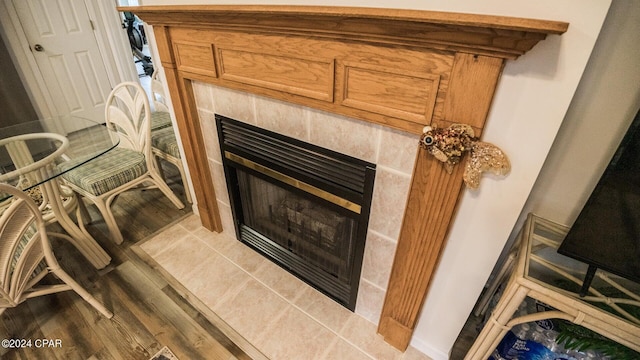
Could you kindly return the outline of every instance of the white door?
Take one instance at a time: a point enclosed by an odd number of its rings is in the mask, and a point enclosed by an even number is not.
[[[104,122],[104,103],[111,89],[105,66],[100,53],[89,16],[83,0],[52,1],[48,0],[12,0],[38,67],[44,80],[44,84],[55,104],[58,115],[71,115],[93,119],[98,122]],[[65,129],[70,132],[79,129]]]

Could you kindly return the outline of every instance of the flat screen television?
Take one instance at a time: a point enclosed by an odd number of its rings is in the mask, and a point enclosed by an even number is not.
[[[585,295],[597,269],[601,268],[611,273],[628,279],[640,283],[640,110],[632,122],[619,146],[592,193],[558,250],[559,253],[589,264],[589,268],[582,286],[581,295]]]

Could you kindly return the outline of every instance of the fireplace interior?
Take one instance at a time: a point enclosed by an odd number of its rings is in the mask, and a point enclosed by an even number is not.
[[[351,310],[355,308],[375,175],[375,165],[358,159],[222,116],[215,115],[237,239]]]

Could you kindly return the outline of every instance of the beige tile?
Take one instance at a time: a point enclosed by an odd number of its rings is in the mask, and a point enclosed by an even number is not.
[[[219,141],[214,113],[208,112],[203,110],[199,110],[198,112],[200,120],[200,126],[205,146],[205,150],[208,158],[213,159],[220,163],[222,162],[221,157]]]
[[[177,239],[168,247],[163,251],[153,257],[157,262],[179,281],[184,284],[185,281],[190,279],[194,270],[194,264],[200,264],[207,261],[212,256],[217,254],[215,251],[208,247],[201,241],[190,233],[188,236]]]
[[[180,222],[180,225],[186,229],[188,231],[192,233],[200,229],[205,229],[202,225],[200,217],[195,214],[191,214],[185,218]]]
[[[416,156],[419,147],[418,145],[420,136],[400,131],[389,129],[383,129],[381,132],[381,139],[377,164],[388,167],[408,174],[412,174]]]
[[[202,227],[198,229],[197,229],[192,232],[193,235],[206,242],[209,243],[209,237],[214,237],[219,235],[219,234],[203,227]]]
[[[212,177],[214,188],[215,193],[217,200],[225,204],[229,205],[230,203],[229,197],[223,165],[220,163],[213,161],[209,161],[209,167]]]
[[[231,210],[230,205],[219,200],[217,202],[223,228],[223,232],[229,236],[235,238],[235,227]]]
[[[224,233],[219,233],[203,228],[194,232],[193,235],[199,238],[209,246],[218,252],[220,248],[225,247],[227,243],[237,241],[236,239],[231,237]]]
[[[355,315],[350,311],[320,292],[310,287],[308,287],[294,303],[296,305],[302,310],[331,330],[338,333],[345,325],[348,319]]]
[[[295,301],[307,288],[311,287],[271,261],[268,260],[263,262],[253,276],[282,297],[291,302]]]
[[[270,261],[263,256],[236,239],[231,241],[219,242],[220,245],[217,249],[221,254],[245,271],[251,273],[255,273],[257,269],[261,266],[264,261]]]
[[[303,107],[261,97],[256,97],[256,123],[259,127],[301,140],[307,141],[308,127],[305,112]]]
[[[181,224],[176,224],[171,226],[147,241],[141,244],[140,248],[153,258],[157,256],[177,242],[180,239],[185,237],[189,235],[189,231],[184,228]]]
[[[251,279],[249,275],[236,266],[221,255],[214,251],[208,253],[208,259],[204,262],[192,264],[192,271],[187,273],[182,283],[191,292],[210,308],[214,308],[217,304],[234,295]]]
[[[402,355],[401,352],[385,342],[382,336],[378,334],[376,325],[359,316],[354,316],[349,319],[346,325],[342,330],[340,334],[348,341],[367,354],[375,359],[387,360],[400,359]]]
[[[212,86],[208,84],[201,82],[193,82],[193,90],[196,101],[196,107],[212,112],[214,111],[213,102],[211,91]]]
[[[266,259],[257,266],[253,275],[249,274],[218,252],[233,254],[237,240],[224,233],[220,234],[209,231],[200,225],[198,216],[191,216],[141,246],[146,251],[151,251],[155,260],[182,283],[190,292],[271,359],[385,359],[428,360],[425,355],[410,347],[404,355],[386,343],[376,332],[376,325],[359,315],[350,312]],[[366,294],[377,287],[364,281],[361,290],[364,297],[372,298]]]
[[[283,314],[289,306],[287,302],[275,294],[266,287],[255,280],[251,279],[232,297],[229,297],[212,308],[217,315],[235,330],[244,338],[253,343],[256,343],[266,330],[266,325]]]
[[[363,261],[361,277],[383,289],[387,289],[391,269],[393,262],[397,243],[373,231],[368,231]]]
[[[369,225],[369,229],[373,230],[393,239],[397,239],[399,235],[409,190],[411,177],[382,167],[378,167],[376,173]]]
[[[246,122],[255,125],[254,96],[247,93],[214,86],[212,90],[212,94],[214,102],[215,113],[223,115],[234,119],[240,121]]]
[[[352,345],[348,343],[342,339],[336,338],[332,344],[323,355],[322,359],[327,360],[345,359],[346,360],[371,360],[372,358]]]
[[[361,279],[358,291],[358,298],[356,302],[356,313],[373,323],[378,324],[385,297],[385,291],[377,287],[365,280]]]
[[[379,127],[360,121],[315,110],[309,110],[310,142],[314,144],[358,158],[367,161],[375,163],[377,156],[377,148],[379,132]]]
[[[275,319],[270,324],[256,343],[257,347],[269,358],[275,360],[308,359],[319,359],[330,345],[335,337],[333,333],[305,314],[292,306],[289,306],[281,316]]]

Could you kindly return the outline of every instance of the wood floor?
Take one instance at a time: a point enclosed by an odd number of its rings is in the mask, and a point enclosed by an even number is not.
[[[53,239],[54,250],[63,268],[116,315],[111,319],[106,319],[72,291],[31,299],[17,307],[5,311],[1,316],[0,339],[31,339],[31,346],[20,349],[0,348],[0,358],[5,359],[105,359],[147,360],[166,345],[180,360],[201,359],[250,359],[240,348],[235,345],[217,328],[175,291],[159,273],[153,270],[132,251],[131,246],[184,217],[191,210],[177,210],[157,189],[124,194],[116,201],[114,212],[125,239],[124,244],[116,245],[106,237],[106,226],[93,207],[89,208],[94,220],[88,227],[89,231],[113,258],[112,263],[105,269],[97,272],[70,244]],[[178,176],[167,164],[166,172],[170,175],[169,184],[183,200],[185,195]],[[36,347],[36,339],[58,340],[59,347]]]

